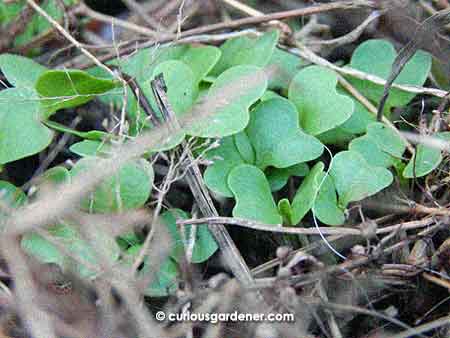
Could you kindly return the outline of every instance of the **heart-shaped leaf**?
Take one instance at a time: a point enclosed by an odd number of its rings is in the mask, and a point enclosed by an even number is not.
[[[117,61],[111,62],[120,67],[122,71],[140,82],[147,81],[149,76],[153,73],[155,68],[165,61],[172,61],[176,60],[184,63],[189,66],[194,75],[196,84],[198,84],[211,70],[218,61],[221,55],[220,49],[214,46],[196,45],[191,45],[185,44],[166,47],[161,46],[143,49],[128,57],[121,58],[120,62]],[[104,73],[100,73],[100,69],[96,69],[97,74],[107,75]]]
[[[382,167],[377,167],[369,165],[362,155],[354,151],[344,151],[337,154],[333,159],[330,175],[332,176],[337,191],[339,195],[339,206],[346,207],[349,202],[360,200],[373,195],[390,185],[393,181],[393,177],[390,171]]]
[[[53,134],[50,130],[41,123],[40,118],[38,98],[34,92],[26,89],[13,88],[0,91],[0,164],[3,164],[27,157],[40,152],[48,146],[52,140]]]
[[[191,69],[184,62],[173,60],[162,62],[155,68],[151,80],[161,73],[163,74],[165,83],[167,87],[167,96],[171,107],[177,115],[187,112],[194,102],[198,94],[198,88],[194,74]],[[149,80],[144,88],[148,97],[151,92],[150,81]],[[156,104],[154,104],[154,109],[158,111]]]
[[[255,66],[236,66],[229,69],[220,75],[210,88],[202,104],[198,107],[202,110],[198,113],[206,115],[194,123],[188,129],[186,133],[189,135],[207,138],[214,137],[223,137],[235,134],[245,129],[249,121],[249,116],[248,109],[254,103],[263,95],[267,87],[267,77],[261,69]]]
[[[442,159],[441,151],[439,149],[421,144],[419,144],[416,149],[415,155],[408,163],[403,172],[403,177],[408,178],[421,177],[426,175],[432,171],[441,163]]]
[[[289,89],[289,98],[296,106],[300,115],[301,127],[308,133],[314,135],[318,135],[343,124],[353,114],[354,108],[353,100],[347,96],[339,94],[336,90],[337,81],[337,75],[332,71],[319,66],[310,66],[298,72],[291,82]]]
[[[385,152],[399,159],[403,154],[405,150],[406,146],[405,142],[401,139],[399,135],[391,128],[382,123],[376,122],[368,125],[367,130],[367,134],[373,142],[375,142],[380,149]]]
[[[282,221],[272,195],[269,184],[263,172],[255,166],[243,164],[233,169],[228,176],[228,186],[235,196],[236,204],[233,210],[233,216],[256,220],[268,224],[280,224]]]
[[[208,151],[207,158],[215,162],[207,168],[204,174],[205,183],[209,189],[218,194],[228,197],[233,197],[233,193],[228,186],[228,176],[232,169],[246,162],[238,150],[234,141],[236,135],[223,138],[219,147]]]
[[[191,260],[192,263],[201,263],[205,261],[217,251],[218,247],[215,241],[206,225],[197,225],[195,235],[195,237]],[[177,219],[188,219],[189,215],[180,209],[171,209],[161,215],[162,220],[168,228],[172,238],[174,245],[171,256],[175,261],[179,261],[180,258],[185,255],[185,244],[176,223]],[[187,225],[183,227],[185,232],[184,237],[187,243],[191,240],[192,225]]]
[[[365,133],[368,125],[376,120],[375,115],[370,113],[359,101],[353,100],[355,108],[353,113],[350,118],[337,128],[328,131],[318,136],[319,140],[324,144],[345,145],[353,139],[356,135]]]
[[[255,164],[263,170],[270,165],[279,168],[285,168],[300,163],[312,160],[320,156],[323,151],[323,146],[317,139],[303,132],[299,127],[298,114],[293,104],[289,100],[277,98],[262,102],[251,112],[250,122],[248,126],[246,132],[255,150],[256,158]]]
[[[365,135],[360,137],[353,140],[349,145],[349,150],[359,152],[371,166],[378,166],[387,168],[392,166],[395,162],[395,158],[389,154],[381,150],[378,146],[368,135]]]
[[[28,58],[23,57],[18,55],[6,54],[2,54],[0,57],[0,68],[3,73],[11,84],[18,88],[26,88],[34,91],[34,87],[37,80],[47,69],[47,68],[39,64]]]
[[[146,202],[150,195],[154,178],[153,169],[147,161],[142,159],[124,165],[115,176],[106,178],[89,197],[84,199],[81,204],[83,209],[96,213],[119,212],[124,210],[128,210],[140,207]],[[89,167],[89,164],[96,160],[92,157],[87,157],[78,161],[72,169],[70,174],[74,176]]]
[[[150,80],[162,73],[167,87],[167,97],[171,107],[177,116],[181,116],[185,113],[189,111],[198,95],[198,86],[193,72],[186,64],[180,61],[172,60],[160,63],[154,70],[152,77],[143,87],[144,94],[149,98],[155,112],[158,112],[161,119],[161,114],[155,100],[152,92]],[[167,150],[173,148],[179,144],[184,140],[185,135],[184,131],[180,131],[171,135],[170,140],[163,145],[153,149],[158,151]]]
[[[362,155],[370,165],[377,166],[381,166],[387,168],[395,164],[402,155],[406,147],[405,143],[395,131],[382,123],[375,122],[368,125],[367,130],[367,134],[352,141],[349,146],[349,150],[357,151]]]
[[[212,46],[197,46],[189,45],[185,51],[181,55],[179,59],[191,68],[195,77],[195,81],[198,85],[204,78],[211,70],[220,58],[221,52],[219,48]]]
[[[218,76],[228,69],[238,65],[253,65],[262,67],[267,65],[272,56],[279,37],[278,31],[274,30],[266,33],[257,39],[253,39],[248,37],[239,37],[227,40],[220,48],[222,54],[220,59],[211,72],[211,76]]]
[[[322,223],[329,225],[342,225],[345,221],[345,216],[344,212],[338,205],[335,187],[331,176],[326,176],[324,180],[321,181],[320,189],[314,202],[313,209],[314,216],[318,218]]]
[[[51,70],[42,74],[38,79],[36,83],[36,89],[38,93],[42,98],[42,103],[48,114],[52,113],[59,109],[75,107],[83,104],[91,100],[96,96],[107,92],[115,88],[120,84],[116,81],[94,77],[87,73],[79,70]]]
[[[322,162],[318,162],[310,171],[303,181],[296,193],[292,203],[292,224],[294,225],[299,223],[310,209],[312,208],[317,197],[318,192],[324,176],[324,171],[323,173],[324,165]]]
[[[351,67],[382,78],[386,80],[391,72],[392,65],[397,54],[392,44],[385,40],[369,40],[359,45],[357,49],[353,53],[350,65]],[[426,80],[431,67],[431,56],[426,52],[418,51],[404,67],[394,83],[399,84],[422,86]],[[368,81],[350,78],[353,85],[365,96],[377,104],[382,96],[384,87]],[[392,87],[386,106],[386,108],[407,105],[415,95],[414,93],[409,93],[393,88]]]

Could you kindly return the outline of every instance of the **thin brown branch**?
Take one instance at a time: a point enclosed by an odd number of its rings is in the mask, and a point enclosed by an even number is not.
[[[207,224],[211,225],[216,224],[223,224],[239,226],[255,230],[277,233],[309,235],[317,235],[321,233],[325,235],[335,236],[336,235],[348,235],[363,236],[363,230],[358,228],[338,227],[321,227],[317,228],[313,227],[309,228],[301,227],[283,227],[281,224],[277,225],[264,224],[252,220],[233,217],[207,217],[198,219],[180,220],[176,223],[180,225],[193,224]],[[419,221],[413,221],[391,226],[384,227],[377,229],[376,234],[384,234],[397,231],[398,229],[409,230],[417,229],[425,227],[434,222],[433,218],[426,218]],[[365,226],[361,223],[361,227]]]
[[[183,32],[180,37],[193,36],[191,35],[203,34],[208,32],[226,29],[232,29],[240,27],[259,24],[269,22],[275,20],[281,20],[305,16],[332,11],[357,9],[363,7],[375,7],[374,3],[370,1],[336,1],[331,3],[319,4],[303,8],[292,10],[260,15],[221,23],[214,24],[196,28]]]

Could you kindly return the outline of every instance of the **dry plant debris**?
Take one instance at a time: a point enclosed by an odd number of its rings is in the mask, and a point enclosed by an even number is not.
[[[0,298],[0,338],[29,338],[280,337],[395,337],[450,337],[450,208],[449,180],[450,5],[448,1],[386,1],[216,0],[122,1],[119,13],[83,0],[7,0],[0,2]],[[245,316],[238,321],[231,314]]]

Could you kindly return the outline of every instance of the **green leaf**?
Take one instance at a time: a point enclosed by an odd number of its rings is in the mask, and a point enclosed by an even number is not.
[[[2,206],[14,209],[19,207],[26,203],[27,197],[23,191],[12,184],[6,181],[0,181],[0,202]],[[2,208],[0,211],[0,222],[7,213],[3,212],[6,208]]]
[[[169,295],[176,291],[178,287],[179,269],[177,263],[168,255],[162,262],[157,271],[146,256],[143,267],[138,273],[139,278],[143,280],[148,280],[148,276],[154,277],[143,292],[145,296],[156,297],[164,297]],[[131,266],[142,249],[142,244],[135,244],[127,249],[122,261],[126,266]]]
[[[152,271],[151,263],[147,259],[144,263],[144,267],[141,272],[143,274],[149,274],[153,272],[153,274],[155,277],[148,287],[143,291],[144,295],[154,297],[163,297],[167,296],[171,294],[177,290],[178,286],[179,271],[178,266],[175,261],[169,257],[160,265],[159,271]]]
[[[371,122],[375,122],[376,118],[374,114],[370,113],[359,101],[353,99],[354,104],[355,108],[354,112],[348,120],[338,127],[321,134],[318,137],[321,142],[325,144],[331,144],[340,146],[345,145],[353,139],[355,138],[355,135],[362,134],[366,132],[368,126]]]
[[[178,46],[148,48],[139,51],[130,57],[120,60],[120,62],[116,60],[112,63],[120,67],[123,72],[133,77],[138,81],[147,81],[149,76],[154,73],[154,69],[164,62],[174,60],[180,61],[189,66],[194,75],[195,83],[198,84],[210,71],[218,61],[221,55],[220,49],[213,46],[189,45],[176,45]]]
[[[205,99],[208,103],[204,109],[208,109],[208,114],[189,127],[186,133],[189,135],[207,138],[216,137],[223,137],[235,134],[245,129],[249,120],[248,108],[254,103],[263,95],[267,87],[267,77],[263,71],[259,68],[254,66],[237,66],[229,69],[220,75],[210,88]],[[199,113],[207,113],[203,111]]]
[[[256,220],[268,224],[280,224],[282,219],[278,212],[277,207],[272,196],[269,184],[263,172],[259,169],[251,165],[242,164],[238,166],[231,171],[228,178],[228,186],[235,196],[236,204],[233,210],[233,216]]]
[[[61,2],[60,4],[53,1],[47,1],[41,5],[42,9],[50,16],[57,21],[61,21],[64,17],[65,13],[65,9],[61,7]],[[35,26],[36,34],[47,31],[53,27],[51,23],[45,18],[37,13],[33,18]],[[78,0],[63,0],[62,3],[63,5],[68,7],[78,3]]]
[[[71,178],[69,170],[64,167],[60,166],[56,166],[51,168],[44,172],[42,176],[42,182],[45,183],[49,182],[49,183],[58,185],[61,184],[67,184],[71,182]]]
[[[0,164],[3,164],[27,157],[40,152],[50,144],[53,134],[50,130],[41,123],[40,119],[38,99],[33,91],[24,89],[12,88],[0,91]]]
[[[403,177],[408,178],[421,177],[426,175],[435,169],[442,161],[442,157],[440,149],[435,148],[426,146],[422,144],[419,144],[416,149],[415,155],[408,163],[403,172]]]
[[[48,192],[52,188],[56,190],[58,188],[62,185],[70,184],[71,178],[69,170],[64,167],[60,166],[56,166],[49,169],[36,179],[34,185],[37,191],[33,195],[34,201],[40,197],[41,190],[45,189],[44,191]]]
[[[272,191],[277,191],[283,188],[286,184],[289,178],[292,176],[302,177],[307,175],[309,171],[309,166],[305,163],[300,163],[293,166],[285,168],[281,168],[269,167],[265,170],[265,174],[269,182]]]
[[[98,213],[118,212],[138,208],[144,205],[150,195],[154,177],[153,169],[147,161],[142,159],[125,164],[119,171],[117,175],[105,178],[104,182],[97,187],[97,189],[81,202],[82,208],[91,212]],[[78,161],[71,171],[71,175],[74,176],[88,168],[90,163],[94,162],[96,159],[92,157],[87,157]]]
[[[16,46],[30,42],[34,37],[41,36],[53,26],[43,17],[37,13],[25,23],[26,25],[24,32],[17,36],[13,45]],[[4,3],[4,1],[0,1],[0,25],[5,24],[16,18],[23,9],[27,2],[22,0],[20,1],[14,1],[14,3]],[[54,1],[46,1],[41,4],[43,10],[57,21],[61,20],[64,14],[64,8]],[[79,0],[63,0],[64,6],[69,6],[77,3]]]
[[[406,146],[405,142],[401,139],[399,135],[391,128],[382,123],[376,122],[370,124],[367,128],[367,134],[373,142],[374,141],[381,150],[399,159],[403,154],[405,150]]]
[[[162,63],[155,67],[151,79],[162,73],[167,87],[167,97],[171,107],[177,116],[181,116],[188,111],[189,111],[198,95],[198,87],[193,72],[187,65],[180,61],[170,60]],[[185,135],[184,131],[180,131],[173,134],[168,142],[162,146],[152,149],[160,151],[173,148],[179,144],[184,140]],[[154,110],[161,116],[153,95],[150,81],[147,81],[143,87],[143,90],[147,97],[149,97]]]
[[[227,197],[233,197],[233,193],[228,186],[228,176],[232,169],[241,164],[245,164],[246,162],[237,148],[234,139],[237,134],[235,135],[223,138],[219,147],[208,151],[206,155],[207,158],[215,162],[205,170],[204,177],[205,183],[209,189],[218,194]]]
[[[354,112],[349,119],[342,124],[339,128],[348,133],[355,134],[360,134],[365,133],[369,124],[376,121],[375,115],[369,112],[366,107],[365,107],[357,100],[353,99],[355,110],[354,108]]]
[[[178,262],[181,257],[185,255],[185,244],[176,223],[177,219],[188,219],[189,215],[185,212],[179,209],[170,209],[162,214],[161,217],[164,223],[168,228],[174,244],[171,255],[174,260]],[[208,225],[197,225],[194,245],[192,253],[192,263],[202,263],[208,259],[217,251],[218,247],[207,226]],[[190,225],[184,225],[186,241],[189,241],[191,236],[192,226]]]
[[[24,4],[24,1],[20,2],[19,1],[11,2],[5,3],[7,2],[2,1],[1,3],[0,1],[0,24],[6,24],[16,17],[20,12]]]
[[[397,54],[392,44],[385,40],[369,40],[359,45],[353,54],[350,65],[353,68],[382,78],[386,80],[391,72],[392,65]],[[422,86],[426,80],[431,67],[431,55],[422,51],[418,51],[405,66],[400,74],[397,78],[394,83],[399,84],[418,86]],[[365,96],[377,104],[382,96],[383,92],[383,86],[377,85],[369,81],[349,78],[353,85]],[[386,104],[387,108],[391,107],[404,106],[417,94],[404,92],[398,89],[392,88]]]
[[[388,168],[392,166],[395,162],[395,158],[389,154],[381,150],[378,146],[368,135],[365,135],[360,137],[353,140],[349,145],[349,150],[359,152],[371,166],[378,166]]]
[[[60,266],[63,270],[72,269],[82,277],[87,278],[95,277],[95,271],[90,270],[89,267],[79,263],[84,261],[94,266],[101,267],[96,250],[83,238],[74,225],[58,224],[48,228],[49,236],[52,240],[51,241],[34,232],[29,232],[24,235],[21,241],[22,248],[29,254],[44,263],[54,263]],[[120,254],[120,250],[114,238],[106,235],[94,225],[89,228],[95,240],[100,247],[106,251],[108,259],[112,262],[117,261]],[[53,241],[60,243],[70,254],[70,257],[64,254]]]
[[[313,212],[316,217],[323,223],[330,225],[342,225],[345,221],[345,216],[344,212],[338,205],[338,203],[334,184],[331,176],[326,176],[322,183],[318,194],[313,206]]]
[[[60,266],[64,266],[64,255],[60,251],[55,244],[51,243],[41,236],[34,232],[29,232],[24,235],[21,241],[21,245],[24,251],[31,255],[40,261],[46,263],[54,263]]]
[[[249,138],[248,137],[244,130],[243,132],[233,135],[233,139],[237,150],[246,163],[251,163],[252,165],[255,161],[255,152]]]
[[[324,176],[323,169],[324,171],[324,165],[322,162],[318,162],[310,171],[303,181],[296,193],[292,203],[292,224],[294,225],[299,223],[303,218],[306,214],[313,206],[318,193],[319,188]]]
[[[290,203],[288,199],[284,198],[279,201],[277,206],[279,214],[281,215],[283,220],[283,224],[293,225],[295,224],[293,220],[293,211]]]
[[[109,155],[111,148],[109,143],[91,140],[85,140],[80,142],[75,143],[69,147],[70,151],[82,157],[89,156],[96,156]]]
[[[0,68],[3,73],[11,84],[18,88],[23,88],[34,89],[35,84],[40,75],[47,71],[47,68],[39,64],[28,58],[23,57],[18,55],[6,54],[2,54],[0,57]]]
[[[262,101],[266,101],[275,98],[282,98],[284,97],[274,91],[268,90],[267,90],[261,98],[260,100]]]
[[[266,33],[257,39],[253,39],[245,36],[227,40],[220,48],[222,53],[221,57],[209,75],[217,76],[232,67],[239,65],[253,65],[262,67],[267,65],[272,56],[279,37],[278,31],[274,30]]]
[[[301,66],[302,66],[306,63],[297,56],[296,56],[276,47],[268,64],[268,68],[273,72],[269,78],[269,88],[273,90],[280,90],[284,93],[287,92],[290,83],[295,74],[297,73]]]
[[[221,52],[219,48],[212,46],[201,46],[189,45],[185,52],[181,54],[179,59],[189,66],[193,72],[195,79],[196,84],[200,83],[204,78],[212,69],[219,60],[221,55]]]
[[[177,61],[187,65],[190,71],[183,70],[183,73],[175,74],[174,78],[174,82],[183,75],[185,77],[193,77],[196,91],[199,83],[212,68],[220,56],[220,50],[216,47],[211,46],[177,45],[179,46],[163,47],[160,46],[141,50],[129,57],[117,59],[111,62],[113,64],[119,67],[122,71],[135,79],[151,102],[153,100],[153,96],[149,81],[155,75],[159,73],[161,69],[156,69],[163,63],[169,61]],[[145,113],[141,111],[133,94],[128,87],[126,111],[130,118],[131,129],[130,127],[131,134],[136,135],[143,126],[148,127],[149,125],[145,120]],[[102,101],[108,104],[112,103],[119,106],[122,105],[122,95],[116,95],[109,93],[100,97]],[[111,79],[111,76],[97,67],[89,70],[90,74]],[[182,88],[187,88],[192,85],[189,80],[188,84],[182,83]],[[177,84],[168,86],[177,89]],[[168,71],[167,67],[163,66]]]
[[[292,81],[289,88],[289,98],[296,106],[300,115],[301,127],[308,133],[314,135],[318,135],[341,125],[353,115],[354,107],[353,100],[347,96],[339,94],[336,90],[337,81],[337,75],[332,71],[319,66],[311,66],[299,71]]]
[[[36,83],[36,89],[38,93],[42,98],[42,104],[49,114],[61,109],[75,107],[83,104],[91,100],[97,95],[105,93],[119,85],[116,81],[98,78],[92,76],[85,72],[77,70],[52,70],[44,73],[39,77]]]
[[[114,137],[114,135],[108,133],[103,131],[97,130],[93,130],[86,132],[78,131],[56,122],[48,120],[49,121],[44,121],[44,124],[50,128],[54,130],[56,130],[60,132],[67,133],[86,139],[91,140],[102,140]]]
[[[256,156],[256,160],[255,165],[263,170],[270,165],[279,168],[285,168],[300,163],[309,161],[315,159],[321,155],[323,151],[323,146],[317,139],[303,132],[299,127],[299,123],[298,114],[293,104],[286,99],[280,99],[277,98],[259,103],[251,113],[250,121],[248,126],[246,132],[255,150]]]
[[[377,167],[369,165],[362,155],[354,151],[344,151],[337,154],[333,159],[332,166],[330,172],[339,195],[339,206],[346,207],[349,202],[360,200],[373,195],[390,185],[393,181],[393,177],[390,171],[382,167]]]
[[[353,150],[359,152],[366,160],[370,165],[377,166],[381,166],[387,168],[393,165],[403,154],[406,147],[405,143],[395,131],[382,123],[375,122],[368,125],[367,130],[367,134],[352,141],[349,146],[349,150]]]
[[[173,60],[167,61],[160,64],[155,68],[151,79],[162,73],[167,87],[167,97],[172,108],[177,115],[187,112],[194,102],[198,94],[198,86],[197,86],[194,74],[190,68],[184,62]],[[151,92],[150,81],[147,81],[148,86],[144,88],[148,90],[147,94]],[[157,106],[155,104],[153,109],[157,110]]]

